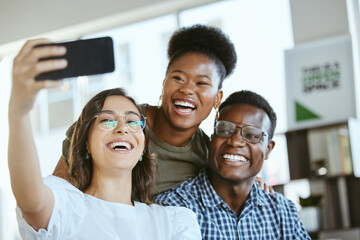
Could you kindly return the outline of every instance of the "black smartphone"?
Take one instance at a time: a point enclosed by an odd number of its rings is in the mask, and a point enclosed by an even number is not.
[[[112,38],[108,37],[102,37],[100,38],[96,38],[57,43],[43,44],[34,47],[39,47],[53,45],[59,45],[64,46],[68,49],[64,56],[45,58],[38,60],[40,61],[52,59],[59,59],[64,58],[69,62],[65,69],[42,73],[35,77],[36,80],[43,80],[47,79],[54,80],[73,77],[91,75],[113,72],[115,68],[114,60],[113,43]]]

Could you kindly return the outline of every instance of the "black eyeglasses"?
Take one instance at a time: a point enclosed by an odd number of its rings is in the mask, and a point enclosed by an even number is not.
[[[267,134],[260,129],[256,127],[252,126],[244,126],[242,127],[236,126],[236,124],[232,122],[223,120],[219,120],[221,121],[217,121],[214,128],[216,135],[223,138],[231,138],[236,132],[236,128],[242,129],[241,130],[241,135],[244,140],[249,143],[259,143],[263,135],[268,136]]]

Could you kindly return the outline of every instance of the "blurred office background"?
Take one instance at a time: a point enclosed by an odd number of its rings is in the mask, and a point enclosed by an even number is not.
[[[114,73],[66,80],[61,88],[41,91],[32,113],[32,121],[43,177],[51,174],[61,155],[62,141],[69,126],[77,119],[84,104],[95,94],[104,89],[115,87],[123,87],[141,103],[157,105],[167,64],[167,44],[170,36],[179,27],[199,23],[217,26],[230,36],[235,45],[239,57],[235,73],[223,85],[224,99],[235,90],[248,89],[255,91],[267,98],[278,114],[278,125],[275,138],[276,147],[261,174],[265,182],[275,185],[282,185],[286,196],[290,198],[300,207],[297,202],[299,196],[306,197],[310,194],[309,185],[307,179],[290,181],[287,150],[285,134],[287,130],[284,51],[305,42],[341,35],[350,35],[353,41],[354,61],[357,65],[358,52],[359,0],[251,0],[138,0],[128,1],[108,0],[48,1],[44,0],[28,1],[0,0],[0,77],[1,81],[0,94],[0,175],[0,240],[11,240],[20,239],[15,216],[15,201],[11,191],[7,166],[7,112],[11,83],[11,72],[13,59],[26,39],[34,38],[40,36],[49,38],[54,41],[61,41],[106,36],[111,36],[114,41],[116,68]],[[208,119],[202,123],[202,127],[210,136],[215,113],[213,111]],[[356,79],[359,75],[355,69]]]

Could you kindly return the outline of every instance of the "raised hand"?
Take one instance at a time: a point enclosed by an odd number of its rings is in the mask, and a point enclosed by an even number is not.
[[[39,62],[39,59],[54,56],[61,56],[66,53],[66,49],[62,47],[54,46],[34,48],[38,44],[50,43],[45,39],[28,40],[15,58],[13,66],[13,77],[11,95],[9,105],[9,131],[8,154],[8,162],[12,189],[18,205],[22,212],[23,216],[26,220],[34,229],[45,228],[47,227],[53,207],[54,199],[52,192],[43,182],[41,175],[37,153],[33,139],[29,113],[35,102],[36,96],[40,89],[51,87],[59,86],[62,81],[36,81],[35,77],[40,73],[65,68],[67,64],[66,60],[48,60]]]
[[[32,108],[39,90],[45,88],[56,87],[60,85],[62,81],[47,80],[43,81],[36,81],[34,77],[41,73],[65,68],[68,62],[64,59],[60,59],[43,61],[39,61],[39,59],[53,56],[63,56],[66,52],[66,48],[59,46],[50,46],[34,48],[34,46],[41,44],[51,43],[48,39],[41,39],[29,40],[24,45],[17,56],[14,58],[12,77],[13,81],[10,103],[9,113],[18,114],[22,115],[28,113]]]

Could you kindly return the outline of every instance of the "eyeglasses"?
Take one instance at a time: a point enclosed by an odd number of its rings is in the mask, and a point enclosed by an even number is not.
[[[132,131],[136,132],[140,131],[144,129],[146,124],[146,117],[145,117],[141,114],[139,114],[135,112],[130,111],[124,114],[118,115],[117,115],[111,111],[102,111],[93,118],[97,118],[97,123],[100,128],[101,129],[105,131],[110,131],[116,128],[118,121],[115,119],[120,117],[123,123],[126,124],[127,128]]]
[[[232,122],[223,120],[219,120],[221,121],[217,121],[214,128],[216,135],[223,138],[231,138],[236,132],[236,128],[240,128],[241,130],[241,135],[244,140],[249,143],[258,143],[261,139],[263,135],[266,136],[268,135],[260,129],[256,127],[252,126],[244,126],[242,127],[236,126],[236,124]]]

